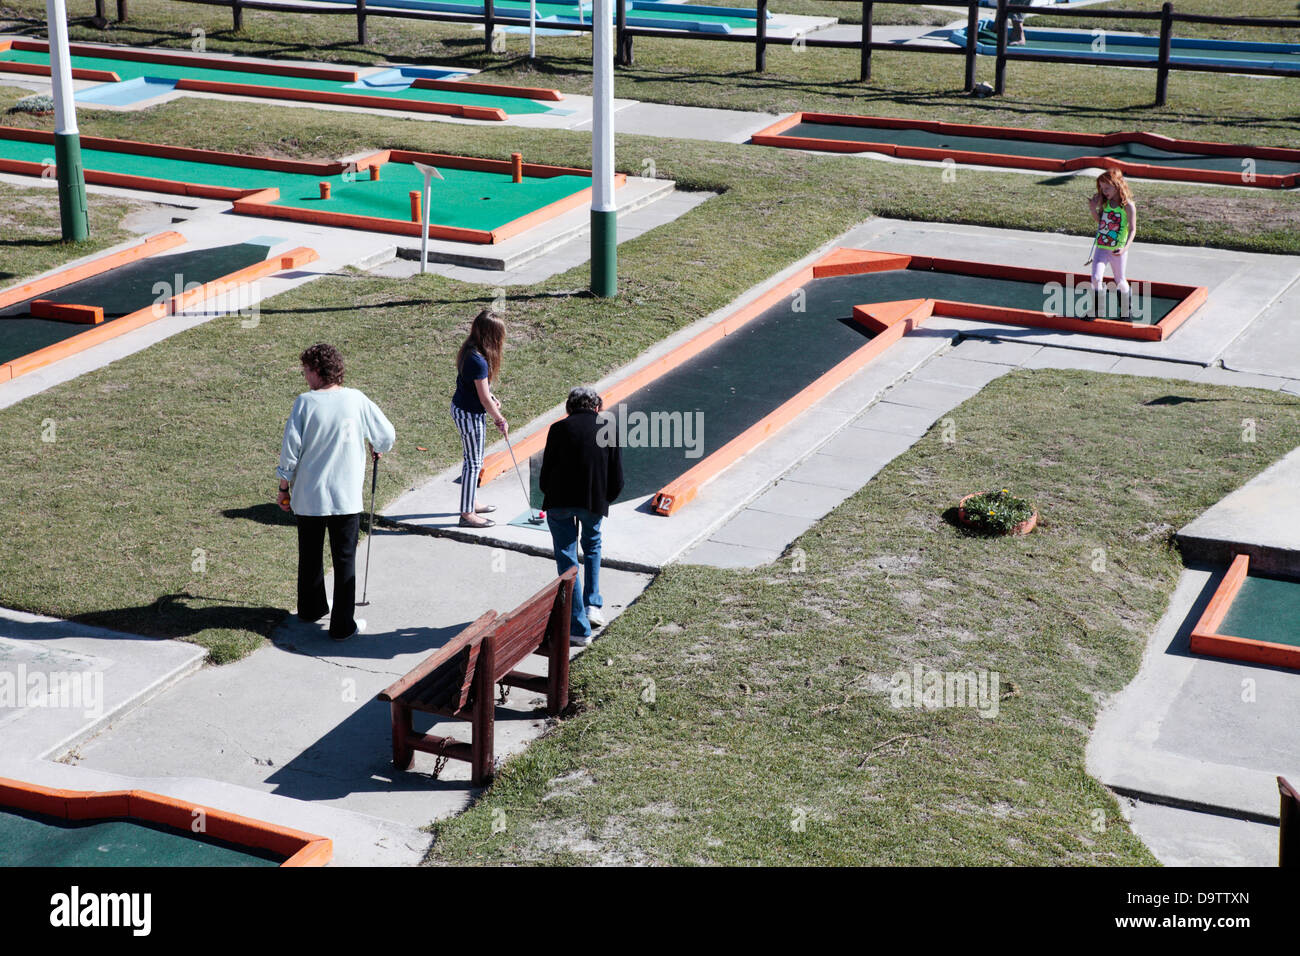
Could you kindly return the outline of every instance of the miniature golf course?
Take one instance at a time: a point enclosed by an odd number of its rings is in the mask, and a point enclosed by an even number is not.
[[[0,866],[323,866],[333,855],[331,839],[144,791],[89,792],[53,789],[10,779],[0,779]]]
[[[237,213],[419,236],[421,226],[410,195],[423,189],[423,177],[413,164],[420,161],[437,167],[442,177],[432,182],[431,237],[478,243],[495,243],[583,203],[592,184],[589,171],[522,163],[519,182],[514,181],[511,162],[386,150],[354,163],[271,160],[234,154],[83,136],[82,149],[87,183],[231,200]],[[40,175],[47,173],[52,154],[52,134],[0,127],[0,171]]]
[[[737,29],[755,29],[758,12],[753,9],[660,2],[656,0],[627,0],[626,23],[632,26],[700,32],[729,33]],[[568,23],[591,23],[593,14],[590,0],[567,2],[541,0],[535,5],[538,25],[553,26]],[[381,6],[483,16],[484,4],[479,0],[382,0]],[[505,1],[493,3],[496,16],[527,19],[530,14],[529,3]],[[328,0],[353,5],[352,0]]]
[[[66,866],[71,867],[124,866],[199,866],[272,867],[280,865],[284,858],[266,852],[243,848],[154,826],[121,820],[95,821],[71,821],[27,813],[0,810],[0,866]]]
[[[1237,554],[1221,581],[1203,615],[1191,633],[1189,645],[1192,652],[1261,664],[1300,669],[1300,580],[1250,574],[1250,560],[1247,554]]]
[[[171,288],[176,276],[182,276],[184,283],[208,283],[265,260],[270,244],[239,243],[225,246],[154,256],[62,287],[40,296],[41,300],[58,304],[101,306],[105,325],[150,306],[160,297],[154,290],[155,283],[164,282]],[[89,324],[34,317],[29,313],[33,304],[30,300],[0,311],[0,365],[99,326]]]
[[[1138,131],[1095,134],[1036,130],[837,114],[802,112],[787,117],[751,137],[753,144],[841,152],[874,152],[906,159],[961,162],[1061,172],[1087,168],[1115,167],[1131,176],[1290,189],[1300,183],[1300,150],[1177,140]]]
[[[1024,268],[840,248],[663,357],[605,390],[604,406],[618,424],[625,474],[624,501],[650,497],[649,508],[667,516],[695,497],[700,487],[886,350],[889,345],[933,314],[1155,341],[1168,334],[1205,300],[1204,288],[1151,283],[1140,316],[1079,319],[1046,311],[1051,293],[1047,283],[1088,285],[1084,276]],[[546,433],[542,428],[514,444],[515,456],[530,455],[533,507],[542,505],[535,482]],[[513,468],[505,452],[485,458],[481,484]]]
[[[1018,51],[1072,56],[1109,58],[1119,63],[1126,61],[1155,61],[1159,53],[1158,37],[1105,33],[1103,45],[1093,49],[1097,39],[1092,32],[1041,29],[1025,29],[1025,45],[1007,46],[1008,58],[1014,58]],[[1293,70],[1300,76],[1300,44],[1269,43],[1174,37],[1171,41],[1171,63],[1205,64],[1214,66]],[[977,38],[977,51],[984,55],[996,55],[997,39],[993,20],[980,20]],[[966,31],[964,27],[949,33],[949,40],[961,46],[966,45]]]
[[[226,60],[202,55],[73,44],[71,64],[76,79],[104,81],[77,93],[78,102],[122,106],[157,97],[173,90],[307,101],[372,108],[438,113],[474,119],[503,120],[509,116],[553,112],[553,107],[544,101],[562,99],[558,91],[484,84],[464,79],[464,72],[416,67],[399,67],[361,75],[357,70],[292,64],[263,64]],[[49,75],[49,56],[46,41],[19,39],[0,41],[0,72],[19,72]]]
[[[239,311],[251,304],[251,283],[281,270],[296,268],[317,259],[316,251],[302,247],[268,258],[269,249],[281,241],[273,236],[228,245],[162,254],[186,243],[184,237],[171,231],[153,236],[139,244],[0,292],[0,381],[8,380],[160,319],[183,312],[219,296],[223,311]]]

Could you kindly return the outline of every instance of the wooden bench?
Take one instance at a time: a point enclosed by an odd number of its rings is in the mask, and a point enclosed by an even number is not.
[[[1282,777],[1278,775],[1277,780],[1281,799],[1279,837],[1279,867],[1300,867],[1300,792]]]
[[[489,610],[414,669],[379,694],[377,699],[391,702],[393,762],[398,770],[409,770],[416,750],[470,763],[474,785],[484,784],[493,776],[495,684],[523,688],[547,695],[547,713],[557,715],[567,706],[569,689],[569,646],[572,596],[577,569],[571,568],[504,617]],[[471,741],[467,743],[448,737],[418,733],[413,728],[413,711],[471,722]],[[513,670],[533,652],[549,657],[546,676],[534,676]]]

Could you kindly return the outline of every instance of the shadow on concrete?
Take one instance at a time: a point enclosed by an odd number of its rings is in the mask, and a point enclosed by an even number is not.
[[[277,795],[312,801],[337,799],[364,792],[474,792],[478,790],[466,779],[445,780],[433,777],[434,755],[417,753],[413,770],[399,772],[392,764],[390,706],[384,702],[371,699],[288,763],[267,777]],[[469,723],[415,714],[416,731],[470,740]],[[545,711],[516,709],[499,705],[495,710],[497,724],[536,719]],[[462,774],[468,765],[459,761],[448,761],[447,769]]]

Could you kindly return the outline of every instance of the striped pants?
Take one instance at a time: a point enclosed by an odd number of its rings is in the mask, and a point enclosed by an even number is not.
[[[474,413],[463,410],[453,403],[451,407],[452,418],[460,434],[463,448],[463,463],[461,477],[462,482],[460,508],[461,514],[470,514],[474,512],[474,503],[476,490],[482,466],[485,443],[485,413]]]

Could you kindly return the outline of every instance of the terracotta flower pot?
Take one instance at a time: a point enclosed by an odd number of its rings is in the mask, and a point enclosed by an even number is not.
[[[1015,525],[1006,532],[990,532],[994,533],[1003,533],[1013,535],[1024,535],[1029,533],[1036,527],[1039,515],[1035,509],[1029,518]],[[959,522],[965,526],[977,530],[987,530],[968,519],[964,505],[967,501],[981,493],[973,493],[965,496],[959,501],[957,518]]]

